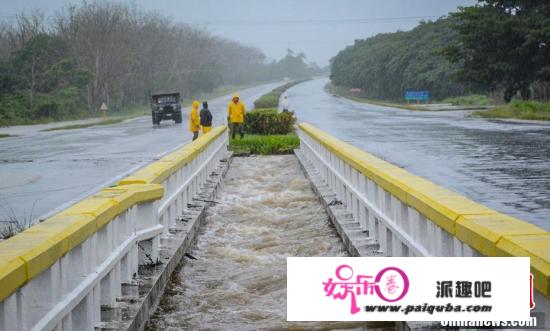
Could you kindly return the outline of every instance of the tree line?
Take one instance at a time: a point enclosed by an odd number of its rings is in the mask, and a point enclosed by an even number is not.
[[[333,84],[351,87],[361,88],[368,97],[390,100],[402,100],[405,90],[429,90],[433,97],[439,98],[451,95],[458,95],[464,93],[464,86],[453,81],[452,77],[457,71],[459,66],[451,63],[436,52],[446,46],[449,40],[456,38],[457,34],[451,27],[450,22],[446,19],[440,19],[434,22],[423,22],[411,31],[379,34],[371,38],[355,41],[354,45],[345,49],[332,59],[331,68],[331,76]]]
[[[432,22],[423,22],[411,31],[381,34],[362,40],[357,40],[354,45],[342,50],[331,62],[331,77],[334,84],[343,86],[361,88],[368,97],[392,100],[402,100],[405,90],[429,90],[433,98],[440,100],[448,97],[474,93],[484,93],[493,95],[507,101],[516,96],[526,99],[550,100],[550,10],[550,2],[541,0],[481,0],[474,6],[461,8],[456,12]]]
[[[185,24],[173,22],[170,18],[151,13],[143,12],[131,6],[112,2],[97,1],[69,7],[54,17],[47,18],[39,13],[18,15],[13,22],[0,24],[0,124],[47,118],[57,119],[90,115],[98,111],[99,106],[104,102],[114,111],[135,105],[146,104],[150,93],[161,91],[180,91],[185,98],[204,92],[208,92],[221,85],[235,85],[284,78],[302,78],[317,74],[320,68],[306,64],[304,55],[289,52],[285,58],[268,63],[264,54],[258,49],[242,45],[236,42],[215,36],[205,31]]]

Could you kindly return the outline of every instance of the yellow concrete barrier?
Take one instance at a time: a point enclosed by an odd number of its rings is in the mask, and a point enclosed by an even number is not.
[[[162,198],[164,190],[161,184],[145,184],[111,188],[107,188],[88,198],[81,201],[61,212],[11,238],[0,242],[0,302],[20,287],[52,265],[69,251],[89,238],[103,226],[133,205]]]
[[[517,219],[510,216],[495,212],[495,213],[484,215],[466,215],[460,216],[456,223],[456,236],[462,241],[466,243],[484,255],[489,256],[501,256],[497,247],[497,243],[506,236],[512,236],[530,234],[546,234],[544,230],[536,226]]]
[[[24,261],[11,251],[0,251],[0,274],[0,284],[2,284],[0,287],[0,300],[4,299],[21,286],[27,281],[27,276]]]
[[[504,236],[497,244],[497,256],[526,256],[530,257],[531,268],[534,278],[534,287],[548,298],[550,295],[550,239],[550,233],[546,232],[547,233]]]
[[[120,185],[142,184],[153,183],[161,183],[172,174],[174,173],[184,165],[190,162],[221,135],[227,131],[227,127],[223,125],[212,129],[209,133],[201,135],[199,138],[192,142],[165,156],[158,161],[151,164],[137,171],[133,174],[121,180],[116,184]]]
[[[202,135],[195,141],[186,145],[119,181],[118,186],[104,189],[94,195],[75,204],[59,213],[15,236],[0,243],[0,302],[18,288],[48,268],[69,251],[90,237],[102,227],[124,211],[136,204],[162,198],[164,193],[162,182],[184,165],[190,162],[222,134],[227,131],[227,126],[220,126],[215,128],[207,134]]]
[[[550,296],[550,233],[534,225],[500,213],[454,192],[439,186],[423,178],[414,175],[394,165],[380,159],[356,147],[341,141],[334,137],[306,123],[300,123],[300,129],[355,169],[408,205],[412,207],[449,233],[486,256],[529,256],[531,260],[531,269],[535,278],[535,288],[546,296]]]

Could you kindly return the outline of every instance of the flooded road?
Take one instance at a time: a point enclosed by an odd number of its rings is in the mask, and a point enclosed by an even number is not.
[[[318,79],[295,86],[287,92],[291,105],[291,109],[295,110],[299,121],[308,122],[331,134],[416,174],[497,210],[514,216],[550,230],[550,124],[509,123],[466,117],[464,112],[416,112],[356,102],[333,96],[324,90],[329,79]]]
[[[40,216],[69,201],[77,201],[111,182],[114,177],[158,159],[159,154],[167,152],[191,140],[191,134],[188,130],[189,109],[185,108],[182,125],[176,125],[171,121],[162,122],[159,127],[153,127],[150,116],[142,117],[114,125],[90,127],[83,129],[43,132],[31,129],[24,135],[17,137],[0,139],[0,222],[13,219],[23,222]],[[219,125],[226,122],[226,108],[230,99],[229,95],[208,101],[214,120],[214,125]],[[253,101],[282,83],[271,83],[239,91],[247,107],[253,107]]]
[[[176,272],[149,324],[150,330],[181,329],[208,329],[241,330],[302,328],[350,328],[359,326],[353,323],[325,324],[297,323],[286,322],[286,256],[346,256],[344,247],[304,176],[295,156],[265,156],[234,159],[224,183],[224,187],[218,200],[221,204],[208,208],[208,215],[197,240],[197,244],[189,253],[198,260],[186,259],[180,271]]]

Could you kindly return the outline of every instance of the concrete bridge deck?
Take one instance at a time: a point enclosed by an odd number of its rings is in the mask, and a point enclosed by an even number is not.
[[[0,330],[27,330],[142,329],[155,308],[173,272],[191,246],[207,215],[207,207],[220,196],[224,175],[230,167],[231,158],[227,151],[227,129],[223,126],[121,180],[117,184],[81,201],[32,228],[0,244]],[[337,139],[310,125],[301,124],[298,129],[301,144],[296,156],[349,255],[405,256],[531,256],[531,270],[535,277],[537,310],[548,314],[550,285],[550,236],[546,231],[533,225],[497,212],[390,164]],[[329,235],[323,245],[314,241],[318,253],[333,254],[340,252],[337,236]],[[251,167],[239,185],[251,185],[247,190],[254,189],[247,177],[254,174],[254,164],[239,167]],[[216,240],[230,240],[229,228],[223,228]],[[227,204],[212,207],[211,211],[232,211]],[[292,179],[283,187],[275,185],[273,189],[292,190]],[[212,215],[203,232],[213,231]],[[239,217],[245,214],[237,209],[231,212]],[[319,225],[316,231],[327,231],[326,225]],[[164,323],[156,315],[152,323]],[[184,282],[186,270],[192,274],[193,270],[183,267]],[[301,202],[313,202],[310,195]],[[249,221],[253,222],[261,215],[255,214]],[[278,173],[263,169],[262,174]],[[230,186],[232,177],[231,173],[226,184]],[[197,264],[207,263],[198,257]],[[255,243],[245,239],[243,245]],[[244,229],[233,228],[237,234]],[[238,188],[243,195],[247,189]],[[191,319],[184,323],[197,323]],[[246,233],[237,236],[242,240]]]

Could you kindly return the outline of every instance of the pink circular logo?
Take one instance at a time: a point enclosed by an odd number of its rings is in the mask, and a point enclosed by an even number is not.
[[[395,302],[401,300],[405,296],[408,291],[409,287],[409,280],[406,274],[400,269],[396,267],[388,267],[383,269],[376,275],[375,280],[375,290],[378,296],[383,300],[387,302]]]

